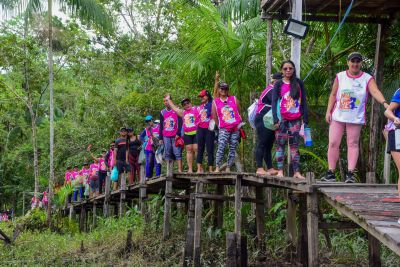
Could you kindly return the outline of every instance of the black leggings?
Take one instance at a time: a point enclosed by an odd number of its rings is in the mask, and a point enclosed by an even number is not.
[[[272,168],[272,158],[271,151],[273,147],[275,139],[275,132],[265,127],[263,121],[263,115],[258,114],[255,118],[255,123],[257,134],[257,138],[256,159],[257,168],[262,168],[263,166],[263,160],[265,161],[267,168],[268,169]]]
[[[208,159],[208,166],[213,166],[214,164],[214,147],[215,135],[214,131],[211,131],[206,128],[202,128],[198,127],[196,135],[197,137],[198,148],[197,161],[198,164],[202,164],[203,160],[203,155],[206,147]]]

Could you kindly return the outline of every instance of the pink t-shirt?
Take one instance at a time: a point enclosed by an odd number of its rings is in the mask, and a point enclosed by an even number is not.
[[[218,119],[219,123],[219,128],[222,129],[232,129],[239,125],[242,121],[242,120],[238,111],[238,108],[235,96],[229,96],[226,101],[222,101],[219,97],[214,100],[215,107],[216,105]]]
[[[67,171],[65,174],[65,181],[67,182],[71,182],[69,181],[73,180],[73,172],[71,171]]]
[[[72,175],[73,180],[75,180],[77,176],[78,176],[80,172],[78,171],[74,171],[73,170]]]
[[[111,169],[113,168],[115,163],[114,162],[114,151],[112,150],[110,150],[109,155],[108,165],[110,168]]]
[[[206,130],[209,126],[209,125],[211,118],[211,114],[208,116],[206,107],[205,106],[209,103],[204,103],[199,106],[198,107],[198,127],[202,128],[206,128]]]
[[[154,137],[159,138],[160,129],[160,125],[158,124],[157,124],[153,126],[152,129],[153,136],[156,136]]]
[[[106,171],[106,167],[104,158],[99,158],[99,161],[98,166],[99,170],[104,171]]]
[[[271,84],[269,85],[268,85],[266,89],[262,92],[259,99],[258,100],[256,109],[256,113],[259,114],[260,114],[262,110],[263,110],[266,105],[267,104],[263,103],[263,98],[272,90],[274,86]]]
[[[173,110],[169,110],[165,109],[161,111],[161,112],[164,118],[163,125],[163,136],[168,137],[172,137],[176,136],[178,129],[178,117],[177,113]]]
[[[281,115],[283,119],[291,121],[291,120],[295,120],[301,117],[301,112],[300,108],[301,102],[301,91],[298,99],[293,99],[290,95],[290,84],[283,82],[281,87],[280,94],[281,99],[280,108]]]
[[[183,127],[184,133],[191,133],[196,131],[197,129],[199,113],[198,112],[198,108],[196,107],[191,107],[190,109],[186,110],[183,111]]]

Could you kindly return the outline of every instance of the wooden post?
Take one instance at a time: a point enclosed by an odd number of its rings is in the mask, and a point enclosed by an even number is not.
[[[367,172],[366,181],[366,183],[376,183],[376,179],[375,172]]]
[[[305,194],[299,194],[299,208],[298,206],[299,229],[297,251],[297,261],[303,265],[304,266],[308,266],[308,252],[307,231],[307,200]]]
[[[242,215],[241,213],[242,203],[241,199],[242,195],[242,177],[243,176],[239,175],[236,177],[235,186],[235,228],[234,228],[236,236],[236,244],[237,248],[238,260],[237,259],[238,266],[241,266],[241,257],[240,252],[242,251],[241,246],[241,231]]]
[[[291,190],[287,190],[287,212],[286,219],[287,241],[289,245],[288,248],[289,257],[291,262],[292,262],[295,251],[295,246],[297,238],[296,216],[296,204],[294,200],[293,191]]]
[[[219,201],[215,200],[214,203],[215,212],[214,213],[214,227],[219,228],[217,229],[222,229],[223,225],[223,201]],[[220,196],[223,196],[224,194],[224,185],[222,185],[218,184],[216,190],[216,194]]]
[[[370,134],[368,154],[368,171],[375,172],[376,170],[376,166],[377,156],[379,152],[380,136],[379,132],[381,128],[381,104],[374,99],[372,99],[372,106],[370,114],[370,128],[369,130]],[[387,25],[379,24],[377,30],[376,42],[375,57],[375,62],[374,67],[375,71],[374,76],[379,89],[383,84],[383,78],[385,49],[386,37]]]
[[[318,246],[319,248],[318,227],[318,196],[316,191],[312,191],[311,193],[307,193],[307,222],[308,244],[308,267],[315,267],[319,266],[319,259],[318,255],[319,251]],[[314,173],[307,173],[306,177],[308,185],[311,186],[315,184],[315,180]]]
[[[164,214],[164,218],[163,235],[163,239],[165,240],[169,237],[170,233],[170,222],[171,204],[171,200],[169,196],[172,192],[172,183],[171,179],[173,176],[173,161],[168,161],[167,166],[167,175],[165,185],[165,193]]]
[[[237,261],[237,255],[236,234],[231,232],[227,232],[226,235],[226,252],[227,256],[226,261],[226,267],[236,267],[238,266]]]
[[[119,212],[119,216],[121,217],[124,216],[125,212],[125,208],[126,190],[126,172],[123,172],[121,179],[120,194]]]
[[[273,20],[270,18],[268,18],[267,21],[267,32],[266,51],[266,86],[268,86],[270,82],[270,78],[272,73],[272,56],[273,36],[273,30],[272,32]]]
[[[193,240],[194,245],[193,250],[194,266],[196,267],[200,267],[201,265],[201,257],[200,259],[201,253],[201,227],[202,215],[203,203],[203,199],[197,196],[197,194],[201,194],[203,191],[203,183],[199,180],[196,184],[195,206],[194,229],[194,242]]]
[[[380,267],[381,265],[381,260],[380,253],[381,249],[379,240],[378,240],[373,236],[370,234],[368,234],[368,238],[369,244],[368,243],[369,255],[369,266],[372,267]]]
[[[195,207],[195,194],[191,192],[190,196],[188,213],[186,239],[184,253],[184,260],[183,265],[184,267],[189,266],[191,266],[193,258],[194,240],[194,227]]]
[[[109,204],[110,196],[110,185],[111,187],[110,175],[107,175],[105,181],[105,196],[104,200],[103,215],[105,218],[109,217],[110,213],[110,208]]]
[[[97,205],[96,201],[93,201],[93,207],[92,212],[93,214],[92,221],[93,219],[92,223],[92,227],[94,228],[96,227],[97,219]]]
[[[72,220],[73,219],[75,214],[74,207],[72,203],[70,203],[69,210],[69,220]]]
[[[143,164],[141,164],[140,167],[140,183],[139,196],[140,208],[142,216],[144,216],[146,221],[147,220],[149,219],[147,215],[146,217],[146,204],[144,200],[147,198],[146,186],[145,181],[145,168]]]
[[[80,232],[85,232],[86,228],[85,224],[86,222],[86,210],[84,206],[85,205],[81,205],[81,208],[79,218],[79,224]]]
[[[264,202],[262,203],[257,202],[256,205],[256,218],[257,238],[257,247],[259,251],[264,251],[265,249],[265,244],[264,240],[265,234],[264,222],[265,216],[265,207]],[[256,199],[259,201],[264,201],[264,188],[262,187],[256,187],[255,190],[256,195]]]
[[[296,73],[297,77],[300,77],[300,73],[301,51],[301,39],[294,37],[290,37],[292,38],[291,47],[291,59],[294,63],[296,68]],[[292,0],[292,5],[293,3],[292,10],[292,18],[298,20],[298,21],[302,21],[302,0]]]
[[[22,216],[26,215],[25,214],[25,191],[23,191],[23,203],[22,212]]]
[[[390,176],[391,158],[391,154],[387,153],[386,152],[388,148],[388,132],[384,130],[383,132],[385,139],[385,143],[384,164],[384,168],[383,173],[385,184],[390,184]]]

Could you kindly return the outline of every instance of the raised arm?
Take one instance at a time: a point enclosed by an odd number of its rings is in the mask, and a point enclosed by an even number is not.
[[[386,110],[389,106],[389,105],[386,101],[383,95],[379,89],[375,81],[376,80],[372,78],[369,82],[368,87],[368,89],[372,97],[381,104],[384,105],[384,106]]]
[[[328,101],[328,104],[326,112],[326,121],[329,125],[331,123],[332,117],[332,113],[334,105],[335,105],[337,92],[338,88],[338,80],[339,79],[335,78]]]
[[[173,103],[173,102],[170,98],[169,96],[167,99],[168,103],[171,108],[172,109],[179,115],[177,116],[183,117],[183,110],[181,109]]]

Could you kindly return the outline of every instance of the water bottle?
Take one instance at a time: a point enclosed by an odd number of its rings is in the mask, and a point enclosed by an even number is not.
[[[305,146],[310,147],[308,146],[312,146],[312,144],[311,129],[307,126],[305,126],[304,129],[305,145]]]

